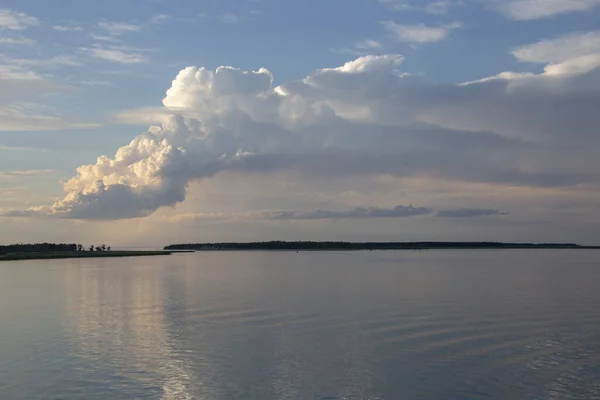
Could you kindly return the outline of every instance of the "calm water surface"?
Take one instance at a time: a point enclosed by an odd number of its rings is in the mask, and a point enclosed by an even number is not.
[[[62,399],[254,399],[258,400],[411,399],[600,399],[600,252],[563,250],[477,251],[450,251],[408,252],[225,252],[122,259],[52,260],[0,263],[0,399]]]

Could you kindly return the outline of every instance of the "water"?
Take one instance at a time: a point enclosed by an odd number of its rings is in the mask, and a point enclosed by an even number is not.
[[[259,400],[410,399],[600,399],[600,252],[563,250],[471,251],[456,250],[411,252],[225,252],[122,259],[50,260],[0,263],[0,399],[25,399],[255,399]]]

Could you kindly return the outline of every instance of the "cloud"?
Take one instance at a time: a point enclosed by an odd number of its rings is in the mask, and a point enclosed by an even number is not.
[[[30,147],[16,146],[0,145],[0,151],[8,151],[15,152],[13,151],[21,152],[19,151],[28,152],[45,152],[48,150],[41,148]]]
[[[60,25],[56,25],[52,27],[53,30],[61,32],[74,32],[83,31],[83,28],[79,26],[70,26]]]
[[[507,215],[508,213],[496,210],[490,209],[470,209],[462,208],[464,209],[449,210],[439,211],[436,215],[440,217],[453,218],[470,218],[484,216],[496,216]]]
[[[412,8],[408,1],[402,0],[379,0],[380,3],[389,9],[396,11],[404,11],[408,10]]]
[[[20,36],[15,36],[11,37],[0,37],[0,46],[1,44],[12,45],[17,45],[32,46],[36,44],[36,41],[32,39],[26,37]]]
[[[0,170],[0,180],[7,179],[17,178],[36,177],[51,174],[56,172],[55,170],[45,169],[40,170],[18,170],[4,171]]]
[[[117,43],[122,41],[118,38],[113,36],[105,35],[99,35],[93,34],[89,36],[96,41],[109,42]]]
[[[447,13],[453,7],[463,5],[465,4],[461,1],[440,0],[429,3],[425,6],[424,11],[430,14],[437,15],[442,15]]]
[[[148,22],[148,23],[153,24],[161,24],[166,22],[167,21],[171,20],[171,16],[170,16],[166,14],[158,14],[150,19]]]
[[[491,3],[494,7],[511,19],[521,21],[538,19],[552,17],[561,14],[575,12],[580,12],[590,10],[600,5],[600,0],[510,0],[506,1],[502,0],[498,0]]]
[[[5,99],[13,101],[17,98],[35,92],[42,92],[55,87],[55,84],[46,77],[24,67],[25,66],[9,63],[7,64],[0,64],[0,102]]]
[[[539,63],[561,63],[573,59],[593,54],[600,54],[600,30],[595,31],[570,33],[553,39],[545,40],[518,48],[511,52],[519,61]]]
[[[71,120],[62,116],[50,115],[38,112],[37,110],[16,105],[4,104],[0,104],[0,131],[48,131],[68,129],[86,129],[98,127],[98,124]]]
[[[345,211],[318,210],[303,212],[290,210],[282,211],[256,211],[232,214],[216,213],[183,214],[170,218],[170,222],[176,222],[204,220],[225,220],[229,219],[258,220],[271,220],[275,221],[284,220],[334,220],[359,219],[400,218],[430,214],[433,210],[423,207],[404,206],[400,205],[390,209],[375,207],[359,207]]]
[[[363,40],[356,43],[354,46],[357,49],[366,50],[381,49],[383,48],[382,44],[378,41],[377,40],[367,39],[368,40]]]
[[[419,44],[423,44],[433,42],[440,41],[446,38],[452,30],[458,29],[462,27],[462,23],[456,22],[451,24],[439,26],[428,26],[424,24],[405,25],[396,23],[391,21],[386,21],[382,23],[386,29],[393,37],[399,41]]]
[[[141,53],[136,49],[130,49],[126,47],[116,46],[99,46],[97,45],[91,48],[82,48],[81,50],[88,52],[93,57],[111,62],[123,64],[135,64],[148,62],[149,60],[147,56]]]
[[[370,39],[366,39],[357,42],[350,48],[331,49],[333,51],[354,56],[362,56],[381,52],[383,50],[383,46],[381,42],[376,40]]]
[[[0,30],[24,30],[30,27],[39,26],[39,20],[35,17],[28,15],[24,13],[18,12],[8,9],[0,9]]]
[[[427,2],[417,1],[393,0],[379,0],[380,3],[389,9],[396,11],[421,11],[429,14],[438,15],[446,14],[451,8],[464,5],[464,2],[459,0],[439,0]]]
[[[221,22],[228,24],[237,24],[240,22],[240,18],[234,14],[230,13],[229,13],[222,15],[220,18]]]
[[[428,214],[432,212],[430,208],[407,206],[398,206],[389,209],[374,207],[363,208],[361,207],[346,211],[317,210],[309,212],[283,211],[268,211],[261,214],[264,219],[279,220],[311,220],[334,219],[352,219],[375,218],[398,218]]]
[[[140,24],[126,23],[111,21],[102,21],[98,23],[98,26],[112,36],[120,36],[126,33],[138,32],[145,28]]]
[[[586,69],[578,58],[549,66],[542,74],[506,73],[465,84],[434,84],[401,72],[403,57],[391,54],[361,57],[338,67],[317,70],[303,79],[275,86],[273,74],[267,70],[245,71],[231,67],[220,67],[213,71],[204,68],[190,67],[181,70],[172,83],[155,118],[159,122],[116,151],[114,157],[102,156],[93,164],[80,166],[72,179],[64,184],[65,196],[50,206],[21,211],[27,214],[79,219],[114,219],[144,217],[162,207],[173,206],[185,200],[189,182],[206,179],[227,171],[234,174],[259,174],[269,171],[293,171],[301,176],[318,176],[322,179],[345,177],[360,180],[370,176],[385,175],[453,182],[473,182],[499,186],[560,187],[600,187],[600,139],[596,130],[600,123],[600,66],[588,63]],[[138,115],[150,120],[154,111],[146,109],[128,114],[132,120]]]

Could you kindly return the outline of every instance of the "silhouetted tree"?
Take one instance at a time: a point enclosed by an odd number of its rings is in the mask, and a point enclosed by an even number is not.
[[[106,245],[104,244],[103,243],[101,247],[102,251],[106,251]]]
[[[79,244],[77,246],[77,251],[79,252],[83,251],[83,245]]]
[[[107,248],[107,251],[111,251],[111,247],[109,245]]]
[[[89,248],[89,251],[92,252],[94,251],[94,247],[92,244]]]
[[[98,252],[102,251],[101,247],[100,246],[96,246],[96,252]]]

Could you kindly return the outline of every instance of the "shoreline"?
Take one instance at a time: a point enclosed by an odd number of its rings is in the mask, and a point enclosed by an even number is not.
[[[91,252],[37,252],[18,253],[0,254],[0,261],[40,260],[49,259],[62,259],[85,258],[109,258],[132,257],[154,256],[169,255],[181,251],[156,250],[158,251],[113,251]]]
[[[163,249],[170,251],[184,250],[201,252],[206,251],[369,251],[432,250],[491,250],[524,249],[528,250],[541,249],[556,249],[589,250],[594,249],[599,250],[600,246],[583,246],[571,243],[513,243],[491,242],[286,242],[275,241],[271,242],[231,243],[203,243],[175,244],[167,246]]]

